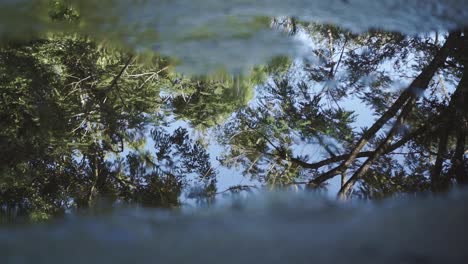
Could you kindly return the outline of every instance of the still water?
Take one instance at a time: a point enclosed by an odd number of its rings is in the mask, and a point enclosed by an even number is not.
[[[467,258],[467,220],[468,148],[468,11],[465,0],[380,0],[213,1],[160,0],[53,1],[5,0],[0,2],[0,263],[116,263],[145,262],[180,263],[188,262],[223,263],[255,262],[262,263],[464,263]]]

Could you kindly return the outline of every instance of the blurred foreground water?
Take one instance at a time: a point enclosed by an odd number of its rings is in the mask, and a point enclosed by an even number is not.
[[[9,263],[346,263],[465,263],[468,258],[466,247],[468,240],[468,232],[466,227],[468,192],[454,192],[439,198],[408,197],[377,203],[339,203],[310,194],[278,193],[258,195],[232,200],[214,208],[185,212],[163,211],[139,208],[117,210],[110,215],[94,217],[76,217],[53,223],[26,227],[0,228],[0,263]]]

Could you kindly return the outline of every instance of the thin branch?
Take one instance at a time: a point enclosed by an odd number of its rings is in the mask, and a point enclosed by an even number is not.
[[[347,44],[349,39],[348,38],[347,36],[343,45],[339,59],[335,67],[335,69],[333,75],[334,76],[335,76],[338,70],[340,64],[342,60],[344,54],[345,48]]]
[[[229,187],[228,189],[218,192],[214,195],[217,195],[229,192],[249,191],[251,190],[249,189],[258,189],[258,186],[252,185],[237,185],[235,186]]]
[[[417,129],[410,133],[405,136],[397,142],[387,148],[386,152],[383,154],[389,154],[403,146],[416,137],[424,133],[430,126],[430,122],[426,122],[426,124]],[[312,164],[308,164],[309,168],[316,169],[321,167],[344,160],[349,158],[350,154],[346,154],[331,158]],[[323,174],[309,182],[313,186],[319,185],[325,181],[325,174]],[[370,157],[374,154],[375,151],[364,151],[366,152],[361,152],[356,155],[357,158],[361,158]],[[337,175],[342,173],[343,171],[338,170],[339,166],[333,170]]]
[[[106,93],[114,88],[117,84],[119,80],[130,65],[132,61],[134,58],[133,56],[129,56],[129,57],[124,66],[118,74],[112,81],[110,85],[105,91]]]
[[[398,132],[402,124],[403,124],[410,113],[414,105],[415,99],[412,99],[405,105],[392,128],[388,133],[386,138],[380,144],[373,153],[364,163],[353,175],[347,182],[343,185],[338,194],[340,198],[345,199],[347,198],[354,185],[359,179],[363,177],[373,163],[380,157],[387,152],[391,146],[390,144],[393,138]]]

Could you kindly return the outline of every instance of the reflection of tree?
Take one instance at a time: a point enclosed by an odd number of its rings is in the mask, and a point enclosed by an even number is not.
[[[342,138],[344,142],[351,137],[351,130],[348,124],[352,119],[351,113],[338,109],[322,109],[322,100],[319,94],[310,94],[304,82],[295,87],[286,80],[278,80],[269,86],[269,94],[260,100],[257,107],[246,108],[237,112],[234,119],[225,125],[225,143],[230,144],[230,157],[225,157],[227,165],[232,161],[243,163],[249,167],[247,172],[255,175],[264,174],[264,180],[270,183],[290,184],[295,181],[300,169],[306,164],[301,162],[301,158],[292,156],[292,147],[297,139],[315,141],[323,146],[333,156],[336,149],[326,141],[328,137]]]
[[[285,71],[290,63],[288,59],[284,57],[276,57],[266,65],[256,67],[249,75],[233,77],[228,74],[219,74],[207,77],[200,77],[182,80],[178,80],[174,86],[173,98],[171,102],[174,114],[181,119],[188,120],[194,127],[202,129],[212,127],[223,122],[234,112],[241,107],[246,105],[253,98],[253,90],[255,86],[265,81],[268,75],[278,73]]]
[[[191,140],[188,135],[187,130],[179,128],[171,134],[165,132],[161,129],[156,129],[151,132],[151,136],[155,143],[154,149],[155,153],[147,152],[130,152],[125,159],[120,159],[116,162],[120,187],[125,189],[126,193],[122,198],[130,202],[134,202],[151,206],[176,206],[183,187],[187,185],[190,180],[195,180],[202,184],[204,189],[202,195],[206,197],[213,196],[216,191],[216,173],[212,167],[209,160],[209,156],[204,148],[198,143]],[[188,178],[192,175],[192,179]]]
[[[174,109],[174,114],[181,118],[189,120],[194,127],[203,128],[212,127],[226,119],[230,114],[240,107],[246,104],[251,99],[253,92],[252,90],[254,85],[244,85],[243,80],[237,80],[221,81],[201,80],[189,82],[194,87],[183,87],[180,90],[181,95],[176,96],[171,102]]]
[[[290,20],[293,34],[305,29],[313,35],[315,62],[304,63],[304,76],[298,81],[294,72],[285,72],[290,60],[278,57],[268,65],[255,68],[250,75],[234,78],[225,76],[188,78],[172,73],[170,59],[153,56],[143,62],[141,57],[97,43],[80,35],[68,36],[50,33],[47,37],[4,43],[0,48],[0,207],[2,211],[24,212],[43,217],[75,207],[88,207],[104,197],[112,201],[124,201],[150,206],[177,206],[182,192],[194,182],[199,187],[198,196],[211,198],[216,194],[216,174],[201,143],[190,139],[186,130],[182,129],[169,133],[160,126],[167,121],[161,114],[163,109],[170,109],[177,118],[187,120],[195,127],[205,129],[226,121],[220,139],[228,148],[221,160],[225,165],[242,165],[245,173],[259,178],[269,185],[305,184],[311,187],[320,187],[339,174],[342,178],[341,197],[347,197],[354,188],[363,197],[384,197],[398,192],[435,191],[446,190],[453,181],[465,185],[468,181],[465,158],[468,106],[464,99],[468,97],[467,68],[467,32],[453,32],[447,35],[411,37],[378,31],[357,35],[332,26],[298,24],[297,20]],[[352,127],[356,114],[343,108],[343,101],[351,97],[357,97],[380,117],[361,133]],[[58,5],[50,15],[57,23],[80,23],[80,13],[55,0]],[[321,151],[319,159],[313,157],[315,153],[300,156],[295,152],[297,147],[304,144],[313,145]],[[255,104],[243,107],[253,95],[253,86],[268,81]],[[408,83],[402,92],[395,91],[395,83],[402,79]],[[240,185],[229,189],[240,191],[249,187]],[[148,146],[148,132],[152,128],[150,138],[154,145]]]
[[[259,106],[240,110],[225,129],[229,150],[224,160],[233,164],[239,162],[245,166],[247,172],[265,177],[268,182],[286,184],[297,183],[298,178],[304,177],[309,186],[319,186],[338,175],[342,177],[341,197],[348,197],[357,181],[362,181],[360,191],[367,196],[387,195],[396,192],[413,192],[431,187],[433,191],[445,190],[451,182],[465,183],[467,178],[466,163],[464,157],[467,128],[466,123],[467,112],[464,100],[466,92],[466,63],[467,45],[466,34],[454,32],[445,37],[405,37],[397,34],[375,31],[359,36],[348,33],[333,27],[309,25],[308,29],[313,31],[315,46],[314,52],[318,58],[318,63],[306,65],[310,80],[296,84],[286,76],[275,82]],[[352,119],[352,113],[344,111],[340,105],[343,99],[353,94],[370,106],[380,116],[371,126],[360,133],[350,130],[349,124]],[[308,156],[301,157],[294,154],[293,145],[308,143],[312,140],[320,144],[327,154],[322,160],[311,162]],[[440,92],[442,80],[455,80],[455,91],[450,98],[444,99]],[[401,93],[391,90],[393,84],[401,78],[412,80]],[[407,124],[413,129],[404,129]],[[420,99],[424,91],[426,96]]]
[[[161,111],[170,105],[177,116],[190,120],[194,125],[206,127],[212,126],[226,117],[250,98],[254,84],[264,79],[266,75],[283,67],[289,61],[285,58],[277,58],[269,65],[255,69],[249,77],[233,79],[225,76],[188,78],[171,72],[171,60],[151,54],[144,58],[79,35],[68,36],[51,33],[45,37],[24,41],[9,41],[0,47],[0,88],[2,92],[0,110],[0,204],[2,211],[23,212],[42,217],[62,212],[68,208],[88,207],[104,197],[112,201],[119,200],[151,206],[178,206],[181,193],[188,187],[198,186],[197,199],[214,197],[216,190],[216,174],[209,161],[209,156],[200,143],[189,139],[187,131],[179,129],[172,133],[165,132],[159,125],[167,123]],[[54,1],[54,5],[49,14],[53,21],[65,28],[81,24],[81,14],[61,1]],[[148,129],[154,127],[150,137],[155,144],[153,152],[148,144]]]
[[[206,171],[209,166],[208,156],[200,145],[188,139],[186,131],[178,130],[171,136],[160,131],[160,137],[154,139],[158,150],[150,155],[141,151],[146,144],[145,132],[149,125],[161,122],[160,109],[165,102],[160,97],[160,88],[172,84],[168,73],[169,61],[163,58],[154,57],[150,62],[138,63],[136,58],[130,54],[102,46],[81,37],[53,36],[49,38],[5,44],[0,49],[0,85],[1,93],[0,118],[0,205],[3,211],[30,212],[39,217],[59,212],[71,207],[87,207],[95,203],[98,197],[106,197],[112,200],[123,200],[155,206],[176,206],[182,189],[187,183],[186,174],[203,175],[197,178],[206,186],[207,194],[214,193],[215,173]],[[171,161],[179,167],[166,171],[160,162],[170,163],[171,156],[156,160],[153,156],[169,150],[168,145],[176,147],[181,161]],[[118,158],[129,149],[135,149],[124,159]],[[146,168],[139,174],[135,174],[138,166]]]

